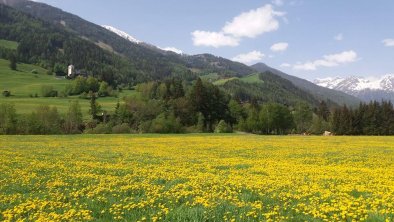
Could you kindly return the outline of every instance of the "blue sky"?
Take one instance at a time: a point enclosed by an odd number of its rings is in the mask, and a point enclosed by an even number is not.
[[[100,25],[109,25],[124,31],[138,39],[162,47],[174,47],[188,54],[211,53],[216,55],[250,64],[262,62],[290,74],[311,80],[331,76],[379,76],[394,72],[394,1],[390,0],[373,1],[369,0],[273,0],[266,1],[259,0],[218,0],[214,1],[202,0],[116,0],[108,1],[86,0],[40,0]]]

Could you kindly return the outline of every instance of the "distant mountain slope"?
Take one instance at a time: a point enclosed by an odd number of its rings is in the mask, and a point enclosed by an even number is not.
[[[218,79],[237,78],[247,77],[257,72],[249,66],[220,57],[208,54],[192,55],[180,55],[162,50],[154,46],[141,42],[137,43],[132,41],[102,27],[84,20],[79,17],[42,3],[33,2],[22,0],[0,0],[14,7],[13,9],[7,6],[1,5],[0,24],[1,29],[0,39],[12,40],[19,43],[18,55],[24,62],[29,63],[43,64],[48,69],[52,68],[56,63],[67,64],[73,63],[79,69],[85,69],[113,85],[126,84],[134,84],[147,81],[159,81],[167,77],[176,76],[188,81],[195,80],[197,76],[216,75]],[[235,81],[229,81],[220,86],[231,94],[238,93],[241,98],[282,103],[292,105],[300,101],[310,103],[313,107],[318,103],[313,95],[295,86],[289,81],[270,73],[263,73],[260,81],[243,81],[239,84]],[[236,91],[232,90],[232,84]]]
[[[89,73],[104,80],[113,85],[123,83],[141,81],[149,78],[149,73],[144,69],[137,70],[136,65],[122,57],[109,52],[91,41],[81,38],[73,32],[68,31],[62,27],[56,26],[4,5],[0,3],[0,39],[10,40],[17,42],[18,47],[15,51],[20,62],[31,64],[37,64],[49,70],[53,70],[57,67],[61,66],[64,73],[68,64],[73,64],[79,69],[85,70]]]
[[[158,48],[148,44],[136,44],[101,26],[85,20],[80,17],[43,3],[24,0],[0,0],[14,8],[61,28],[65,29],[75,34],[84,39],[88,40],[106,50],[112,53],[114,52],[120,55],[127,57],[137,70],[145,70],[145,73],[149,74],[151,79],[156,79],[165,77],[171,74],[175,68],[179,71],[179,67],[174,67],[178,64],[184,64],[184,62],[179,55]],[[149,65],[145,65],[147,61],[149,61]],[[186,70],[181,71],[186,73]]]
[[[253,100],[255,99],[264,102],[278,102],[286,105],[293,106],[300,102],[305,101],[313,106],[317,106],[319,103],[318,99],[311,94],[295,86],[292,82],[281,77],[269,71],[265,71],[267,72],[259,73],[254,75],[241,78],[231,78],[227,81],[222,84],[222,87],[231,95],[236,98],[240,100]],[[255,78],[251,81],[250,77]],[[336,104],[330,104],[333,105],[338,105]]]
[[[380,78],[376,79],[368,79],[360,77],[353,76],[344,78],[339,77],[333,78],[317,79],[313,82],[318,85],[332,89],[338,90],[355,96],[365,101],[375,100],[379,101],[383,99],[384,100],[389,100],[394,101],[394,75],[385,75]]]
[[[232,77],[236,76],[238,77],[245,76],[250,74],[255,73],[255,70],[241,63],[236,62],[220,57],[209,54],[199,54],[197,55],[187,56],[183,58],[186,62],[186,66],[196,69],[203,70],[210,72],[216,72],[220,74],[224,77]]]
[[[91,41],[102,48],[125,56],[133,62],[138,69],[143,69],[147,60],[152,68],[148,70],[154,78],[167,75],[174,70],[174,66],[178,70],[183,66],[198,72],[202,71],[205,73],[210,71],[215,72],[225,76],[236,75],[248,75],[255,71],[244,64],[234,62],[230,60],[207,54],[191,56],[181,55],[174,53],[170,50],[162,49],[147,43],[141,42],[138,44],[125,38],[124,33],[120,35],[119,31],[109,30],[103,27],[87,21],[77,16],[46,4],[42,3],[24,0],[0,0],[15,8],[45,21],[73,32],[83,38]]]
[[[358,105],[360,101],[360,99],[342,92],[326,88],[315,84],[306,80],[293,76],[287,74],[283,72],[276,69],[270,67],[263,63],[258,63],[251,66],[254,70],[261,72],[269,71],[279,76],[292,82],[296,86],[309,92],[313,95],[320,100],[329,100],[340,105],[345,104],[353,106]]]

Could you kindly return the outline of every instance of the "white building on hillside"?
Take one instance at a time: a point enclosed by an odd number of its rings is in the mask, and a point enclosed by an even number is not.
[[[74,65],[69,65],[68,68],[68,74],[67,72],[68,77],[73,77],[75,73],[75,69]]]

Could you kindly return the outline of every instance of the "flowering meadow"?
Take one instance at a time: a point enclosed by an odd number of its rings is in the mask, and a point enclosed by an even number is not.
[[[340,137],[262,136],[238,135],[133,135],[23,136],[0,136],[0,221],[180,221],[394,221],[394,137]]]

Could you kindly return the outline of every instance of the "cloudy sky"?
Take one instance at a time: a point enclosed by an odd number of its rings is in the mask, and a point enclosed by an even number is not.
[[[269,0],[265,1],[259,0],[161,0],[114,0],[108,1],[86,0],[39,0],[70,12],[90,21],[102,25],[110,25],[126,32],[138,39],[158,46],[163,48],[170,47],[181,50],[187,54],[210,53],[250,65],[259,62],[263,62],[284,72],[310,80],[331,76],[378,76],[394,72],[394,1],[390,0],[373,1],[369,0]]]

